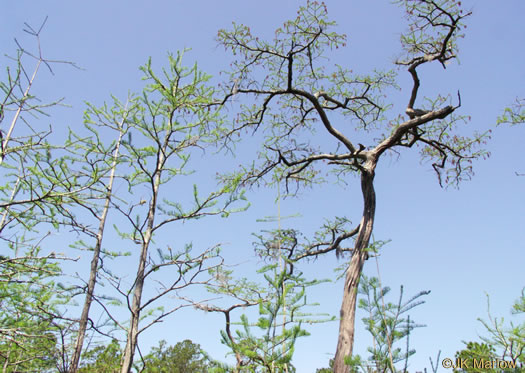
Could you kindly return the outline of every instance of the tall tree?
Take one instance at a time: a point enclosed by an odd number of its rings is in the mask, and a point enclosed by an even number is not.
[[[193,200],[190,206],[183,206],[182,190],[188,185],[180,177],[192,173],[190,158],[197,156],[198,152],[213,144],[221,132],[221,118],[217,110],[212,108],[214,90],[206,84],[210,77],[199,70],[196,65],[185,67],[182,62],[183,52],[174,56],[170,55],[168,67],[159,75],[154,72],[151,61],[141,68],[148,83],[143,92],[133,102],[134,109],[126,114],[126,136],[115,143],[121,145],[117,168],[120,194],[109,202],[117,215],[114,226],[123,243],[138,246],[138,260],[135,275],[130,285],[126,278],[129,274],[129,270],[121,276],[115,271],[103,267],[100,271],[112,285],[128,309],[130,316],[129,325],[125,324],[110,312],[109,316],[114,323],[126,331],[126,343],[122,356],[121,372],[129,372],[132,367],[140,333],[183,306],[179,304],[164,308],[159,303],[169,294],[182,291],[193,285],[208,283],[207,271],[221,264],[218,246],[194,255],[191,244],[181,244],[172,234],[164,249],[157,240],[159,231],[171,224],[212,215],[226,216],[242,206],[233,205],[241,198],[235,185],[223,186],[201,194],[196,184],[188,197]],[[112,130],[124,117],[120,110],[104,107],[96,111],[98,115],[113,119],[99,122],[100,126],[111,122]],[[144,296],[148,279],[155,279],[156,289]],[[159,271],[167,267],[171,268],[169,279],[159,277]],[[115,154],[108,153],[109,158],[115,160]],[[150,255],[154,247],[158,255]],[[117,133],[125,133],[117,128]]]
[[[421,82],[419,71],[423,65],[437,63],[444,67],[457,57],[458,50],[457,39],[462,36],[464,18],[471,14],[461,11],[461,2],[452,0],[400,0],[395,2],[404,8],[410,28],[401,35],[401,45],[404,55],[396,62],[397,66],[406,68],[413,81],[404,115],[388,111],[390,104],[384,98],[385,93],[394,96],[395,73],[378,71],[362,76],[340,66],[328,68],[319,64],[329,49],[345,46],[345,36],[332,31],[335,22],[329,21],[325,4],[309,0],[298,12],[297,17],[276,30],[274,40],[267,41],[253,35],[247,26],[235,24],[231,30],[219,30],[218,41],[235,55],[222,104],[226,104],[237,96],[241,96],[239,113],[225,139],[226,144],[245,131],[265,131],[262,148],[254,165],[246,165],[241,176],[243,184],[252,185],[264,182],[274,172],[285,175],[280,179],[287,187],[309,185],[322,181],[317,175],[326,166],[340,177],[353,173],[360,176],[362,197],[364,207],[359,225],[350,230],[339,223],[330,243],[324,246],[314,245],[305,250],[305,256],[315,256],[328,252],[351,252],[351,259],[346,272],[340,315],[340,324],[334,368],[335,373],[345,372],[345,358],[350,357],[353,349],[356,302],[359,280],[366,260],[375,219],[376,201],[374,182],[377,165],[383,155],[396,149],[420,147],[421,158],[431,161],[441,185],[455,184],[472,176],[472,160],[487,155],[479,147],[487,138],[489,134],[475,134],[471,137],[460,136],[453,131],[467,119],[454,113],[461,107],[460,97],[441,96],[426,99],[424,105],[416,106]],[[338,143],[332,151],[319,149],[314,132],[322,129]],[[351,237],[355,240],[352,248],[343,248],[342,243]],[[367,138],[368,146],[357,143]]]
[[[121,145],[128,128],[128,118],[136,109],[136,99],[130,97],[125,104],[115,98],[111,110],[100,109],[90,105],[85,114],[85,125],[93,136],[83,137],[71,132],[70,146],[76,149],[78,161],[83,165],[84,171],[97,181],[87,192],[76,198],[77,206],[81,207],[96,220],[96,226],[93,230],[85,220],[80,220],[65,206],[59,207],[59,212],[67,218],[67,224],[79,232],[86,234],[94,240],[93,246],[88,248],[92,251],[89,273],[89,278],[85,286],[85,298],[78,324],[78,329],[69,366],[69,372],[74,373],[78,368],[86,334],[91,306],[94,299],[103,248],[103,240],[106,229],[106,224],[113,197],[113,186],[117,177],[116,172],[119,161]],[[97,128],[113,130],[116,134],[116,140],[106,145],[98,133]],[[86,250],[84,242],[80,241],[75,246]]]

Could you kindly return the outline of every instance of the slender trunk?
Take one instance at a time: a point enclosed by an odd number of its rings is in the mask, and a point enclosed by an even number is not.
[[[99,227],[97,235],[97,240],[94,249],[90,269],[90,275],[84,304],[79,323],[79,329],[72,359],[69,370],[70,373],[74,373],[77,371],[83,346],[87,325],[90,307],[92,302],[96,282],[97,272],[102,242],[106,219],[108,213],[111,200],[113,183],[114,183],[115,171],[119,154],[119,150],[124,131],[120,130],[119,136],[113,156],[109,181],[107,190],[107,194],[103,211],[99,221]]]
[[[153,198],[148,215],[148,219],[152,224],[148,224],[148,228],[145,234],[143,243],[136,277],[131,310],[131,318],[127,338],[126,346],[124,352],[121,373],[126,373],[130,372],[132,367],[134,354],[138,343],[139,325],[141,306],[141,300],[145,279],[145,270],[148,254],[148,249],[152,233],[153,220],[155,212],[154,203],[155,198]]]
[[[127,336],[127,340],[124,352],[122,365],[121,369],[121,373],[127,373],[131,371],[135,351],[138,343],[139,325],[141,302],[145,277],[144,277],[148,248],[146,243],[144,243],[142,248],[138,271],[137,274],[131,309],[131,317],[130,324]]]
[[[154,222],[158,192],[161,181],[162,168],[165,160],[164,156],[165,146],[159,157],[156,174],[152,187],[152,197],[149,208],[147,221],[147,226],[144,238],[136,277],[131,310],[131,318],[127,338],[126,346],[124,352],[121,373],[129,373],[132,367],[134,354],[138,343],[139,325],[141,306],[141,300],[145,279],[145,271],[148,255],[148,248],[152,238]]]
[[[364,210],[351,261],[346,273],[343,297],[340,313],[340,324],[337,349],[334,361],[334,373],[345,373],[349,370],[344,364],[344,358],[352,356],[355,328],[355,319],[358,287],[365,260],[369,258],[366,249],[368,248],[370,239],[372,233],[375,213],[376,201],[373,183],[376,161],[368,161],[369,165],[361,172],[361,185],[364,203]]]

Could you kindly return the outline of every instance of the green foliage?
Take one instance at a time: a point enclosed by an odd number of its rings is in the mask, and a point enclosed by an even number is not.
[[[464,369],[457,368],[453,370],[456,372],[487,372],[489,373],[496,372],[499,370],[493,369],[488,369],[484,367],[477,367],[474,365],[474,361],[482,362],[483,361],[494,361],[496,358],[495,350],[493,346],[485,343],[472,342],[468,342],[466,345],[466,349],[456,352],[455,356],[461,363],[456,365],[465,365]]]
[[[0,248],[1,254],[0,259],[0,366],[7,372],[42,372],[59,366],[61,358],[59,349],[60,339],[69,325],[62,316],[62,306],[70,301],[71,295],[66,288],[56,281],[62,273],[57,260],[67,259],[64,254],[45,253],[44,244],[51,231],[59,229],[62,220],[59,212],[60,206],[67,205],[78,191],[89,185],[89,181],[72,171],[69,159],[69,149],[51,143],[52,127],[44,128],[33,120],[46,115],[46,109],[59,104],[60,100],[47,102],[31,93],[40,67],[45,64],[51,71],[52,65],[60,62],[43,59],[40,47],[40,34],[46,21],[37,31],[27,24],[24,31],[36,39],[38,51],[33,53],[18,44],[18,52],[6,65],[5,76],[0,81]]]
[[[392,2],[405,8],[405,16],[409,23],[408,30],[401,35],[401,44],[406,54],[406,59],[411,59],[415,57],[423,55],[432,56],[440,55],[444,52],[439,61],[443,64],[450,59],[456,57],[459,51],[458,44],[458,39],[463,38],[465,34],[461,31],[467,27],[462,19],[471,13],[465,14],[461,7],[461,1],[455,0],[419,1],[421,0],[396,0]],[[450,31],[455,27],[457,31],[451,34]]]
[[[113,97],[112,103],[97,107],[90,104],[85,114],[85,122],[90,136],[85,138],[72,133],[70,139],[84,156],[79,163],[98,172],[104,171],[104,178],[89,192],[98,197],[94,206],[83,201],[82,205],[103,224],[101,217],[101,201],[107,202],[104,208],[111,208],[110,219],[116,233],[121,239],[121,247],[132,247],[129,251],[137,253],[138,262],[134,281],[122,280],[129,275],[129,267],[124,271],[106,261],[99,270],[103,278],[112,288],[103,295],[95,294],[96,300],[105,305],[108,323],[128,334],[128,347],[124,351],[123,364],[126,368],[131,363],[138,342],[138,334],[187,304],[182,292],[193,284],[203,285],[208,282],[207,271],[221,264],[219,247],[208,248],[196,254],[191,243],[163,242],[158,233],[167,225],[214,215],[223,216],[246,209],[243,193],[236,184],[219,187],[192,184],[186,177],[198,171],[191,169],[193,158],[206,148],[212,146],[223,130],[221,114],[212,106],[214,90],[208,83],[210,76],[202,72],[196,64],[188,67],[183,64],[184,52],[168,56],[168,64],[160,73],[156,72],[151,59],[140,69],[144,74],[145,87],[139,95],[129,94],[125,103]],[[117,305],[127,306],[130,317],[129,324],[112,316]],[[98,233],[82,227],[82,232],[99,240],[105,232],[101,224]],[[114,191],[108,190],[109,170],[116,175]],[[164,305],[164,297],[175,292],[177,301]],[[101,248],[102,254],[114,257],[122,253]],[[172,275],[164,276],[161,270],[169,267]],[[121,286],[130,286],[124,292]],[[149,298],[141,299],[146,292]],[[77,225],[88,225],[78,221]]]
[[[511,106],[506,108],[501,116],[497,120],[497,125],[503,124],[507,124],[514,125],[521,124],[525,123],[525,99],[521,98],[516,98],[515,102]],[[523,173],[516,173],[520,176],[523,176]]]
[[[168,346],[165,340],[161,340],[158,346],[152,348],[150,352],[134,364],[134,371],[148,373],[207,373],[212,366],[205,352],[201,350],[200,346],[189,340],[180,341],[174,346]],[[83,358],[79,373],[117,373],[121,371],[122,350],[120,345],[117,340],[112,340],[108,345],[100,345],[89,350],[83,354]]]
[[[322,282],[318,280],[308,281],[298,269],[293,259],[294,251],[298,246],[295,234],[290,237],[289,233],[296,231],[286,229],[267,232],[269,239],[263,235],[257,236],[261,241],[255,244],[257,254],[269,263],[257,271],[265,278],[265,286],[250,282],[245,279],[233,280],[230,271],[214,271],[219,286],[209,289],[213,293],[225,295],[242,301],[232,306],[223,308],[215,306],[201,306],[200,308],[209,312],[222,312],[226,317],[226,328],[221,333],[221,341],[230,348],[237,361],[235,368],[219,363],[215,364],[214,372],[266,372],[270,373],[285,372],[294,372],[295,369],[291,363],[297,338],[310,335],[304,327],[305,323],[309,324],[334,320],[323,315],[302,312],[304,308],[316,304],[309,304],[306,299],[306,289]],[[232,322],[230,313],[235,309],[258,305],[259,316],[256,322],[251,322],[246,314],[240,315],[240,322]],[[231,330],[234,325],[241,326]]]
[[[52,65],[61,62],[43,59],[41,50],[33,53],[17,44],[19,49],[15,57],[6,57],[10,60],[6,65],[5,77],[0,80],[0,207],[0,239],[5,241],[7,229],[14,229],[10,232],[8,241],[16,241],[15,237],[28,237],[36,231],[36,226],[43,222],[48,222],[57,230],[59,222],[58,206],[68,202],[75,193],[89,185],[89,182],[71,170],[68,160],[69,148],[51,143],[50,138],[56,128],[44,128],[33,120],[46,115],[46,109],[58,105],[61,100],[46,102],[41,98],[32,95],[35,80],[39,72],[39,68],[44,64],[51,70]],[[34,37],[40,49],[40,33],[44,27],[45,21],[37,31],[26,24],[25,32]],[[32,73],[26,60],[28,57],[34,65]]]
[[[401,35],[401,46],[405,53],[395,64],[405,68],[413,80],[405,113],[391,113],[391,101],[386,103],[385,97],[392,97],[398,87],[395,72],[371,70],[368,74],[358,74],[338,64],[328,68],[322,59],[330,56],[331,49],[345,46],[345,36],[334,31],[335,23],[329,20],[325,3],[310,1],[300,8],[295,17],[276,30],[274,38],[265,41],[252,34],[249,26],[234,24],[231,30],[219,30],[218,41],[235,56],[224,87],[224,104],[238,96],[242,97],[225,142],[236,141],[235,137],[251,131],[263,137],[256,161],[245,162],[241,171],[243,184],[253,185],[284,184],[288,195],[297,195],[300,188],[324,182],[331,173],[343,182],[350,173],[361,177],[364,211],[360,225],[352,231],[345,227],[347,221],[338,219],[325,225],[310,245],[304,246],[302,257],[314,257],[332,251],[338,253],[350,251],[364,258],[372,233],[376,204],[374,189],[374,176],[382,155],[388,152],[399,154],[401,148],[419,147],[422,160],[430,162],[441,185],[456,185],[473,175],[472,161],[490,155],[484,148],[491,132],[460,136],[458,127],[469,118],[454,112],[461,107],[461,97],[438,96],[417,100],[421,81],[417,71],[421,65],[436,62],[444,66],[458,56],[458,38],[463,37],[464,19],[471,14],[462,12],[460,0],[394,0],[404,8],[410,29]],[[383,310],[382,319],[378,310],[367,322],[380,348],[371,352],[378,364],[394,369],[394,364],[410,356],[410,349],[403,353],[391,344],[408,336],[414,326],[407,320],[398,317],[416,304],[420,293],[408,301]],[[343,312],[334,369],[343,370],[344,356],[352,354],[354,309]],[[343,294],[343,304],[354,304],[363,260],[350,261],[347,273],[353,276]],[[317,133],[320,129],[336,143],[333,147],[321,149]],[[340,245],[343,240],[356,236],[354,249],[344,249]],[[223,175],[223,180],[233,180],[238,174]],[[384,346],[388,346],[388,361],[385,357]],[[375,306],[369,302],[368,309]]]
[[[385,300],[390,291],[390,287],[380,287],[379,278],[362,275],[359,285],[359,300],[358,307],[368,314],[362,320],[367,331],[372,335],[373,345],[367,348],[370,355],[366,360],[358,354],[345,357],[345,363],[352,373],[361,371],[366,373],[385,372],[395,372],[400,369],[395,365],[404,364],[403,368],[406,372],[408,360],[416,351],[409,347],[409,336],[415,328],[423,327],[424,325],[416,324],[407,313],[415,307],[426,302],[420,299],[431,292],[429,291],[421,291],[407,300],[403,299],[404,291],[401,285],[398,299],[396,303]],[[316,373],[325,373],[332,372],[333,360],[330,360],[329,368],[323,368],[317,369]],[[405,346],[399,346],[404,342]]]
[[[57,366],[57,336],[65,330],[59,309],[70,297],[55,281],[61,269],[33,243],[40,225],[58,230],[64,225],[95,238],[103,256],[118,257],[123,251],[100,248],[104,227],[91,231],[92,224],[76,216],[79,205],[101,222],[102,203],[105,199],[120,219],[112,225],[123,242],[141,250],[136,277],[130,281],[93,261],[92,274],[103,277],[119,297],[95,295],[114,326],[129,331],[128,340],[134,343],[127,355],[135,353],[138,334],[183,306],[159,304],[161,298],[169,293],[178,294],[193,284],[210,284],[213,275],[216,282],[212,292],[229,295],[242,300],[239,307],[257,305],[259,316],[254,323],[244,313],[231,334],[230,310],[219,309],[228,317],[221,341],[230,348],[243,372],[295,372],[291,363],[297,338],[309,335],[304,324],[325,321],[302,312],[307,303],[305,289],[321,281],[307,281],[296,267],[297,260],[335,250],[336,254],[353,250],[339,245],[357,233],[348,219],[338,217],[326,222],[310,243],[299,244],[300,233],[292,229],[274,231],[270,240],[260,234],[256,253],[271,263],[260,270],[266,286],[255,285],[244,279],[232,284],[229,271],[223,270],[218,246],[194,256],[192,244],[163,248],[156,240],[158,231],[168,224],[212,215],[227,216],[248,207],[235,205],[244,199],[242,187],[262,181],[294,183],[299,187],[324,182],[324,170],[339,177],[375,169],[379,156],[386,150],[422,143],[421,159],[431,161],[439,176],[445,168],[445,182],[457,182],[472,175],[471,160],[489,155],[481,147],[489,134],[475,134],[472,138],[456,135],[458,125],[464,123],[467,117],[450,115],[457,107],[450,106],[450,96],[425,99],[425,110],[436,112],[447,108],[448,113],[411,126],[401,117],[389,121],[385,92],[397,89],[395,71],[375,71],[362,75],[343,67],[318,65],[330,50],[346,46],[346,36],[334,31],[324,3],[308,1],[293,18],[276,30],[273,41],[264,41],[251,34],[250,27],[235,24],[231,31],[219,30],[218,40],[236,56],[223,93],[227,96],[218,106],[216,89],[209,85],[210,77],[195,66],[185,67],[182,62],[184,53],[168,56],[168,66],[157,74],[150,59],[141,69],[147,84],[139,95],[130,95],[125,103],[115,99],[99,108],[89,104],[85,116],[87,136],[71,131],[64,145],[56,146],[49,141],[51,130],[36,130],[29,124],[18,138],[10,135],[16,123],[29,123],[19,117],[20,112],[42,114],[45,106],[29,93],[33,81],[22,66],[23,49],[17,54],[15,71],[7,69],[7,80],[1,82],[0,123],[12,113],[8,137],[1,139],[0,240],[11,252],[0,257],[0,364],[12,371],[45,371]],[[383,301],[390,289],[381,287],[377,279],[361,278],[359,307],[369,314],[363,320],[374,341],[368,360],[353,355],[346,362],[354,369],[392,371],[415,352],[408,347],[409,335],[416,326],[405,313],[420,304],[424,291],[403,302],[403,287],[397,303]],[[459,53],[457,42],[465,27],[459,1],[397,0],[406,10],[410,30],[400,36],[405,55],[397,64],[407,66],[417,84],[408,108],[412,110],[419,83],[415,69],[420,64],[436,60],[444,66]],[[198,151],[223,141],[227,147],[235,134],[262,128],[264,139],[256,162],[241,167],[241,171],[221,177],[225,184],[211,192],[194,184],[191,188],[191,204],[185,205],[171,186],[194,171],[190,163]],[[144,358],[144,372],[197,372],[230,370],[226,365],[208,363],[200,347],[187,340],[168,348],[164,340]],[[489,323],[482,321],[492,337],[481,344],[472,341],[458,356],[490,356],[499,351],[523,363],[524,326],[511,324],[509,329],[492,317]],[[79,372],[119,372],[126,357],[116,339],[109,344],[86,351]],[[340,115],[349,127],[367,133],[379,132],[368,146],[355,145],[329,121]],[[231,128],[226,128],[221,112],[217,108],[239,93],[253,96],[253,103],[244,100]],[[499,122],[523,123],[523,99],[505,111]],[[322,127],[338,141],[332,151],[320,151],[315,133]],[[126,305],[133,321],[128,325],[110,313],[113,306]],[[107,182],[111,171],[118,168],[119,194],[113,196]],[[146,277],[160,286],[154,292],[147,288],[148,299],[142,299]],[[163,283],[157,272],[169,265],[175,275]],[[70,246],[94,252],[96,247],[80,239]],[[525,297],[515,304],[515,312],[525,311]],[[106,141],[108,134],[118,131],[118,140]],[[61,360],[67,361],[67,346],[63,345]],[[41,58],[37,59],[36,73],[41,63],[49,64]],[[112,151],[122,144],[121,154]],[[7,228],[17,228],[7,237]],[[406,340],[406,349],[397,346]]]
[[[287,185],[307,186],[328,181],[322,173],[322,162],[337,159],[341,162],[329,162],[333,171],[338,176],[357,170],[350,162],[344,162],[345,157],[333,158],[320,150],[315,139],[321,121],[333,136],[342,141],[343,136],[326,123],[325,113],[336,112],[348,118],[349,125],[367,131],[373,129],[381,120],[388,105],[383,103],[384,95],[383,90],[396,87],[392,71],[375,71],[368,75],[360,75],[338,65],[327,67],[322,63],[329,51],[346,46],[346,36],[334,31],[335,22],[329,19],[326,4],[308,0],[306,5],[300,7],[295,18],[285,22],[283,26],[276,29],[274,38],[270,41],[254,36],[248,26],[234,24],[231,30],[219,30],[218,41],[235,56],[229,74],[232,85],[226,84],[224,88],[227,95],[253,94],[253,102],[241,104],[227,140],[235,141],[233,134],[242,133],[250,128],[256,131],[264,128],[264,141],[257,157],[260,161],[253,164],[244,164],[242,174],[245,182],[257,184],[261,182],[274,183],[273,175],[282,175]]]
[[[266,281],[268,297],[259,303],[259,317],[256,323],[250,323],[247,316],[242,314],[240,324],[243,328],[236,330],[235,340],[230,339],[226,333],[222,332],[222,342],[228,346],[235,354],[239,354],[242,358],[242,367],[248,372],[279,372],[284,371],[285,365],[290,372],[295,371],[291,363],[297,338],[309,335],[302,326],[304,315],[299,310],[306,305],[305,287],[312,284],[307,283],[300,273],[293,274],[288,271],[280,271],[277,264],[272,264],[264,267],[260,270]]]
[[[525,288],[523,288],[521,294],[521,295],[515,302],[512,307],[512,311],[510,311],[514,314],[521,314],[521,313],[525,314]]]
[[[509,359],[515,362],[520,362],[525,365],[525,322],[517,323],[513,321],[506,325],[504,318],[499,319],[491,315],[490,309],[489,299],[487,295],[487,305],[488,321],[481,319],[478,320],[482,323],[489,335],[488,337],[482,337],[482,340],[496,349],[501,359]],[[525,289],[520,297],[513,306],[512,312],[515,316],[524,312],[521,307],[525,300]]]
[[[0,258],[0,366],[6,367],[7,371],[42,371],[55,367],[57,359],[57,339],[59,335],[60,326],[63,322],[58,309],[60,305],[68,301],[67,294],[55,283],[56,279],[61,273],[57,264],[46,258],[39,255],[40,251],[38,247],[34,247],[31,251],[22,252],[17,256]],[[17,247],[12,247],[14,253]]]
[[[346,363],[354,370],[361,369],[366,372],[371,371],[378,371],[382,372],[389,371],[395,372],[397,363],[404,362],[406,367],[406,362],[416,351],[409,348],[409,336],[415,328],[424,326],[415,323],[407,313],[414,308],[424,303],[421,297],[428,295],[431,291],[422,291],[406,300],[402,299],[404,295],[403,286],[401,286],[398,300],[396,303],[384,300],[390,292],[390,287],[381,287],[378,278],[369,278],[363,275],[360,281],[359,288],[360,297],[358,307],[366,312],[367,316],[362,319],[366,328],[373,337],[373,346],[367,348],[370,355],[366,361],[356,354]],[[402,342],[406,344],[402,347],[398,345]]]
[[[459,181],[472,177],[472,160],[489,156],[483,146],[490,137],[490,133],[475,133],[470,137],[458,135],[458,126],[466,121],[468,117],[451,115],[457,107],[451,107],[452,97],[424,98],[423,111],[437,113],[441,110],[449,114],[435,115],[435,120],[424,121],[412,127],[402,116],[388,115],[390,106],[385,100],[385,93],[398,88],[394,71],[376,71],[362,75],[340,66],[327,67],[322,60],[332,49],[346,46],[346,36],[333,31],[336,22],[329,21],[326,4],[310,0],[297,12],[297,17],[284,23],[283,27],[277,29],[273,41],[265,41],[252,34],[249,26],[234,24],[231,30],[219,30],[218,41],[234,55],[229,83],[224,84],[226,100],[237,95],[249,95],[253,102],[243,100],[228,136],[228,140],[234,141],[233,134],[240,134],[249,129],[263,131],[265,139],[258,155],[259,162],[245,164],[242,173],[244,182],[255,184],[276,182],[265,175],[282,175],[286,184],[293,183],[298,186],[311,185],[325,181],[324,171],[342,177],[349,173],[359,172],[365,161],[364,149],[376,149],[382,151],[399,147],[421,146],[421,158],[431,161],[441,183],[457,185]],[[456,58],[458,51],[457,40],[463,37],[464,19],[471,14],[462,12],[460,2],[447,0],[429,1],[400,0],[394,2],[404,6],[410,29],[401,35],[401,44],[406,53],[396,64],[407,67],[417,83],[414,87],[408,109],[413,110],[419,85],[416,69],[421,64],[437,61],[443,65]],[[318,128],[324,129],[339,142],[335,150],[321,150],[314,139]],[[377,134],[371,142],[360,149],[345,129],[353,129]],[[340,129],[331,122],[331,115],[344,116]],[[231,180],[233,174],[224,177]]]
[[[500,124],[509,124],[513,125],[523,123],[525,123],[525,99],[521,99],[517,98],[512,106],[505,108],[503,115],[498,118],[497,123]]]
[[[179,342],[174,346],[167,346],[166,341],[161,340],[158,347],[154,347],[150,353],[144,357],[144,368],[142,371],[145,373],[207,373],[209,370],[209,364],[206,356],[203,352],[198,344],[194,344],[191,340],[186,340]]]
[[[117,340],[112,340],[107,346],[101,345],[87,351],[83,355],[83,360],[81,366],[78,371],[80,373],[97,373],[101,372],[108,373],[119,373],[122,355],[121,348]]]
[[[467,366],[462,369],[457,369],[458,372],[483,372],[487,371],[492,372],[499,372],[502,370],[497,367],[488,367],[482,365],[486,362],[501,361],[505,361],[508,369],[503,370],[506,372],[522,372],[525,367],[525,322],[518,323],[512,322],[509,324],[505,323],[504,317],[499,319],[492,316],[490,310],[490,302],[487,294],[487,306],[488,320],[478,319],[483,325],[488,335],[480,337],[482,342],[468,342],[465,349],[456,352],[456,358],[460,358],[464,360]],[[511,311],[514,316],[525,313],[525,287],[520,296],[513,305]]]

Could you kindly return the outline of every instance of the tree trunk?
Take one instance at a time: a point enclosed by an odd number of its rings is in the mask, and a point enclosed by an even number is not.
[[[87,291],[81,316],[79,323],[79,329],[72,359],[69,369],[69,373],[73,373],[77,372],[84,341],[86,331],[90,308],[92,302],[96,281],[97,272],[100,256],[100,252],[102,240],[102,236],[99,236],[93,253],[93,257],[91,263],[90,277],[89,278]]]
[[[144,280],[140,281],[142,286],[138,287],[138,283],[133,296],[132,313],[129,329],[128,331],[127,340],[124,352],[121,370],[121,373],[129,373],[132,367],[134,355],[138,341],[138,328],[140,313],[140,306],[141,294]]]
[[[132,304],[131,309],[131,317],[126,346],[124,352],[121,373],[130,373],[133,363],[134,354],[138,343],[139,325],[141,306],[141,300],[145,279],[145,270],[148,252],[148,248],[151,237],[151,229],[149,228],[146,233],[142,249],[136,278]],[[150,210],[150,219],[154,215],[154,211]]]
[[[134,354],[138,343],[140,313],[142,304],[141,303],[145,279],[145,272],[148,256],[148,249],[152,238],[159,187],[161,183],[162,170],[165,160],[164,156],[167,144],[162,150],[157,165],[155,178],[152,187],[152,195],[149,207],[147,221],[147,227],[144,235],[137,273],[134,286],[133,298],[131,308],[131,318],[127,338],[126,346],[124,352],[121,373],[129,373],[132,367]]]
[[[372,232],[373,227],[376,203],[375,193],[373,184],[376,161],[369,161],[365,167],[361,174],[361,184],[364,202],[364,211],[350,264],[346,272],[342,305],[340,311],[340,324],[337,349],[334,361],[334,373],[346,373],[348,370],[344,363],[344,358],[352,356],[355,328],[355,320],[357,296],[359,281],[363,268],[365,260],[369,258],[367,250]]]
[[[80,360],[86,331],[90,308],[93,298],[94,291],[97,279],[98,264],[100,259],[100,254],[107,215],[110,207],[113,186],[120,147],[124,131],[120,130],[119,136],[113,156],[112,167],[111,165],[110,179],[107,190],[107,194],[103,211],[99,221],[99,227],[95,246],[91,263],[87,292],[79,324],[79,329],[72,359],[69,369],[69,373],[73,373],[77,372]]]

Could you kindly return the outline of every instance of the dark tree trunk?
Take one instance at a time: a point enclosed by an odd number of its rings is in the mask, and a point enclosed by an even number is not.
[[[130,310],[131,314],[131,318],[122,362],[121,373],[129,373],[133,365],[133,359],[138,343],[139,327],[140,315],[142,307],[141,299],[143,294],[143,290],[146,276],[145,274],[148,257],[148,249],[153,235],[154,227],[155,214],[157,206],[159,187],[161,184],[162,171],[165,161],[164,153],[166,154],[167,143],[159,152],[158,161],[154,179],[152,185],[152,195],[149,207],[147,221],[147,227],[144,234],[138,268],[133,291],[133,298]]]
[[[148,254],[148,248],[151,238],[151,228],[153,224],[154,211],[155,209],[150,207],[149,218],[151,223],[145,235],[144,241],[141,252],[138,269],[135,281],[135,287],[133,293],[133,298],[130,311],[131,311],[131,318],[127,337],[127,341],[124,352],[121,370],[121,373],[129,373],[133,365],[134,354],[136,350],[138,342],[139,328],[140,314],[142,306],[141,300],[145,281],[145,271]]]
[[[376,163],[368,161],[365,167],[361,174],[361,182],[364,204],[364,211],[350,264],[346,272],[342,304],[340,312],[340,323],[338,343],[334,363],[334,373],[344,373],[348,371],[347,367],[344,364],[345,357],[352,355],[354,339],[356,306],[359,281],[365,261],[368,257],[367,250],[372,232],[375,214],[376,200],[373,183]]]

